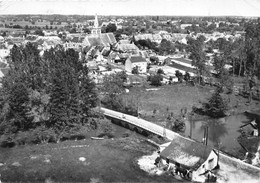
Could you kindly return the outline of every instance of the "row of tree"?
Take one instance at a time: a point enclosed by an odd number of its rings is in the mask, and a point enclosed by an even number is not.
[[[0,134],[10,140],[14,139],[17,134],[28,131],[32,131],[38,128],[44,129],[45,134],[38,134],[39,138],[48,138],[46,134],[52,133],[57,141],[72,130],[88,124],[88,119],[93,115],[91,109],[97,105],[98,99],[95,84],[88,76],[88,69],[79,59],[78,52],[71,49],[65,51],[60,45],[45,52],[41,58],[39,51],[36,46],[31,43],[28,43],[24,46],[19,47],[15,46],[11,49],[9,61],[10,70],[7,75],[3,78],[2,82],[0,106],[1,110],[0,117]]]

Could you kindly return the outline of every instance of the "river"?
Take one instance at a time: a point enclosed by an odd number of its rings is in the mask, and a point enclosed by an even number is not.
[[[185,120],[186,127],[185,131],[183,135],[187,137],[191,136],[195,140],[201,142],[204,136],[204,131],[207,126],[208,128],[208,145],[214,147],[230,154],[234,156],[238,157],[245,153],[241,146],[236,139],[240,136],[239,130],[241,125],[245,124],[251,121],[247,116],[243,114],[235,115],[219,119],[210,119],[206,121],[198,120],[199,121]],[[121,137],[127,134],[131,135],[129,134],[136,133],[132,131],[116,124],[112,123],[114,128],[114,133],[113,133],[115,137]],[[136,135],[141,136],[140,133]]]
[[[237,139],[240,135],[239,128],[240,130],[240,126],[251,121],[250,120],[249,118],[243,114],[238,114],[240,115],[229,116],[224,118],[218,119],[211,119],[207,121],[188,121],[188,120],[185,122],[186,126],[185,132],[185,136],[191,136],[193,140],[194,139],[201,142],[204,136],[204,131],[207,126],[208,128],[208,144],[217,148],[219,147],[221,150],[231,154],[237,157],[239,152],[243,151],[242,147],[240,145],[237,140]]]

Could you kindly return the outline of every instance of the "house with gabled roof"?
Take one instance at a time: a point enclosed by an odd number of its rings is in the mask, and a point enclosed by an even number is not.
[[[146,59],[139,55],[134,55],[130,56],[127,60],[126,58],[125,64],[125,68],[126,72],[127,72],[131,73],[133,69],[133,68],[137,67],[140,74],[141,73],[146,73],[147,71],[147,63]]]
[[[117,51],[122,52],[136,54],[139,50],[139,48],[134,44],[128,43],[124,44],[120,43],[121,44],[117,44],[115,48]]]
[[[257,124],[255,120],[254,120],[250,122],[241,126],[240,127],[241,132],[246,136],[259,136],[259,133]]]
[[[167,160],[171,163],[176,165],[177,168],[186,170],[191,173],[190,177],[194,180],[205,179],[205,178],[204,174],[209,171],[211,171],[218,167],[218,154],[214,149],[210,147],[194,141],[184,138],[179,138],[172,140],[172,141],[160,154],[161,158],[165,160]]]

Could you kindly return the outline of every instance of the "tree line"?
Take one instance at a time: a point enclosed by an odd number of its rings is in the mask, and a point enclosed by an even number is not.
[[[8,59],[10,68],[8,74],[3,77],[1,82],[2,86],[0,90],[1,95],[0,102],[0,137],[2,145],[19,141],[19,145],[29,142],[39,143],[45,141],[53,141],[57,142],[67,135],[72,134],[84,127],[88,128],[97,126],[96,122],[93,118],[100,118],[99,115],[95,114],[92,109],[97,106],[98,100],[97,90],[95,84],[88,76],[88,69],[79,59],[79,53],[72,49],[64,50],[60,45],[47,51],[41,56],[35,44],[28,43],[24,46],[15,46],[10,50],[10,55]]]

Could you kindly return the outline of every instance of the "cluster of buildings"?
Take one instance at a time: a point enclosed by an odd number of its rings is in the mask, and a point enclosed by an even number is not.
[[[159,61],[159,66],[152,65],[149,70],[153,73],[159,69],[163,69],[165,74],[165,83],[171,77],[176,79],[175,74],[178,69],[183,74],[189,72],[193,77],[196,73],[192,64],[191,60],[187,59],[187,55],[177,55],[179,54],[164,56],[157,55],[148,49],[141,50],[130,40],[134,37],[135,41],[142,40],[149,40],[158,44],[164,39],[174,42],[178,42],[183,44],[187,44],[187,37],[191,36],[195,38],[201,34],[194,35],[192,34],[170,33],[166,31],[156,31],[158,32],[153,34],[145,33],[138,33],[132,36],[123,35],[121,40],[117,41],[113,33],[101,33],[102,26],[99,26],[97,15],[96,15],[91,29],[91,33],[89,34],[81,32],[80,33],[58,32],[55,30],[43,31],[46,36],[40,36],[29,34],[26,36],[19,36],[22,34],[15,34],[15,33],[4,38],[0,36],[0,62],[7,64],[6,58],[14,44],[18,45],[22,45],[28,42],[33,42],[37,44],[41,53],[57,45],[62,45],[66,49],[74,49],[80,53],[80,58],[86,61],[91,71],[93,79],[97,82],[101,82],[103,73],[112,73],[115,71],[125,71],[131,75],[134,68],[137,68],[139,74],[147,74],[151,56],[156,56]],[[224,33],[215,33],[213,34],[203,34],[206,38],[206,42],[210,40],[215,40],[219,38],[234,39],[239,36],[239,34],[235,36],[223,34]],[[113,66],[108,69],[107,65]]]

